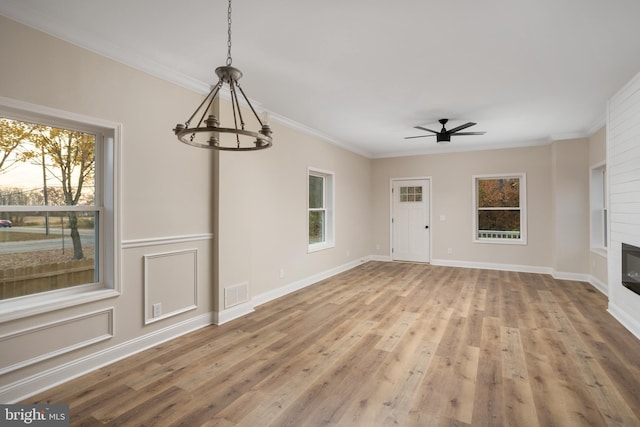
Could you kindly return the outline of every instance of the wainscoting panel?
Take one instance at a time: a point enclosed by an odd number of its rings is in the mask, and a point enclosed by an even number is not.
[[[198,253],[197,249],[182,250],[148,255],[144,255],[144,281],[145,297],[144,301],[145,325],[197,308],[197,263]]]
[[[3,352],[2,363],[0,367],[0,375],[88,346],[113,337],[113,307],[103,310],[85,314],[13,332],[0,337],[0,348],[11,348],[12,352]]]

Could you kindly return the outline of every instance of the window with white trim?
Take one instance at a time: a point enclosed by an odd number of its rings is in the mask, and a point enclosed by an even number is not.
[[[0,99],[0,272],[0,319],[20,317],[21,312],[32,314],[110,296],[117,295],[117,264],[119,240],[115,216],[118,196],[116,171],[118,155],[116,135],[119,126],[98,120],[7,99]]]
[[[606,164],[601,164],[591,168],[590,185],[590,208],[591,212],[590,216],[591,232],[590,237],[591,249],[605,253],[607,249],[608,231],[607,226],[606,191]]]
[[[473,223],[473,242],[494,243],[526,244],[526,176],[523,172],[515,174],[473,176],[473,204],[474,208]]]
[[[334,173],[317,169],[309,168],[308,173],[308,246],[309,252],[329,248],[334,246]]]

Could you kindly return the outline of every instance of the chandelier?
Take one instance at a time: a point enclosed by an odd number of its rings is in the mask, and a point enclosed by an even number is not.
[[[202,148],[233,151],[247,151],[264,149],[272,145],[272,131],[266,119],[261,119],[237,81],[244,75],[240,70],[232,66],[231,47],[231,0],[229,0],[227,17],[228,29],[227,56],[226,65],[216,68],[215,72],[219,80],[195,111],[184,123],[178,123],[173,130],[178,139],[186,144]],[[214,102],[224,85],[228,85],[231,101],[231,107],[233,119],[233,127],[221,127],[220,121],[213,111]],[[240,94],[245,101],[260,128],[256,131],[247,129],[239,102]],[[197,122],[192,128],[191,122],[196,118]],[[231,137],[223,138],[223,134],[231,134]]]

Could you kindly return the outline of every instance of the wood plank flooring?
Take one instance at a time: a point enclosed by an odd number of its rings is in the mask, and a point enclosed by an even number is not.
[[[548,275],[431,266],[422,264],[371,262],[259,307],[256,312],[225,325],[207,327],[131,357],[35,396],[28,403],[69,403],[72,426],[180,426],[530,426],[640,426],[640,342],[606,313],[607,299],[586,283],[555,280]]]

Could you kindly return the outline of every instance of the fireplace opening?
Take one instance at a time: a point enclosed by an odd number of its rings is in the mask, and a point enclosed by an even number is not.
[[[622,243],[622,281],[623,285],[640,296],[640,248],[628,244]]]

